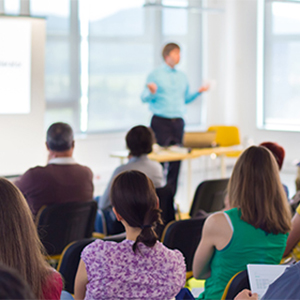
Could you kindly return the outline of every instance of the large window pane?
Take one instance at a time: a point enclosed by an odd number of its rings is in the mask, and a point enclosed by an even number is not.
[[[46,45],[46,52],[45,73],[45,77],[46,83],[45,88],[48,101],[55,101],[55,98],[64,99],[65,97],[66,101],[70,96],[69,89],[70,91],[69,60],[69,45],[68,41],[61,40],[49,37],[48,37]]]
[[[89,10],[90,26],[90,35],[111,36],[136,36],[144,34],[144,10],[142,6],[145,2],[142,0],[117,0],[101,1],[95,0],[90,2]]]
[[[282,3],[278,2],[278,3],[274,2],[276,3],[272,3],[272,7],[273,29],[273,33],[276,34],[300,34],[300,7],[299,3]]]
[[[31,0],[30,5],[31,15],[36,16],[43,16],[47,18],[47,34],[66,34],[69,32],[69,28],[70,22],[69,23],[70,11],[70,0]]]
[[[188,5],[188,1],[186,0],[177,1],[171,0],[165,0],[161,3],[166,6],[174,6],[177,8],[164,8],[163,11],[163,35],[185,35],[187,34],[188,24],[188,11],[185,7],[189,6]],[[183,8],[178,8],[181,7]]]
[[[149,124],[151,114],[147,105],[141,102],[140,97],[148,74],[163,62],[160,54],[163,44],[172,41],[178,43],[182,50],[182,60],[178,68],[184,71],[189,77],[192,92],[201,85],[201,15],[192,13],[186,7],[190,2],[186,0],[162,0],[163,5],[180,7],[181,8],[144,7],[145,0],[112,0],[108,1],[90,0],[31,0],[31,13],[35,16],[45,16],[47,20],[47,32],[45,73],[47,110],[46,124],[59,120],[71,123],[75,129],[89,132],[113,130],[127,130],[132,126],[138,124]],[[200,125],[201,100],[189,105],[187,123]]]
[[[300,110],[300,62],[299,58],[300,48],[300,41],[297,42],[279,42],[273,43],[270,54],[270,67],[266,70],[265,83],[267,88],[265,102],[266,109],[265,120],[268,124],[284,123],[290,125],[300,125],[300,120],[297,112]]]
[[[271,1],[269,2],[265,1],[265,14],[264,53],[263,51],[264,62],[263,66],[264,70],[264,81],[262,97],[263,101],[263,117],[262,125],[266,128],[288,130],[300,130],[300,121],[297,113],[300,109],[300,63],[299,59],[300,47],[300,2],[289,2]]]
[[[139,123],[146,124],[149,120],[149,114],[146,105],[143,105],[140,100],[140,94],[145,83],[145,75],[152,68],[153,62],[153,47],[149,44],[124,44],[112,43],[90,42],[90,85],[88,119],[88,131],[107,130],[127,128]]]
[[[5,0],[4,3],[4,10],[5,14],[12,15],[19,15],[20,11],[20,0]]]

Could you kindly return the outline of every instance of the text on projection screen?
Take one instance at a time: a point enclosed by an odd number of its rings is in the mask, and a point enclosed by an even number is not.
[[[17,20],[8,20],[0,19],[0,82],[0,114],[26,114],[30,112],[31,84],[31,25],[29,21]]]

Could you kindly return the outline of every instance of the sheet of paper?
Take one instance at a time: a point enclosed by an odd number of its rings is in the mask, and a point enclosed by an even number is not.
[[[248,264],[247,267],[251,291],[258,294],[259,299],[262,297],[267,290],[269,285],[277,279],[285,270],[289,265],[276,265],[252,264]]]
[[[199,297],[200,294],[204,291],[204,287],[194,287],[196,288],[192,288],[191,292],[195,299]]]

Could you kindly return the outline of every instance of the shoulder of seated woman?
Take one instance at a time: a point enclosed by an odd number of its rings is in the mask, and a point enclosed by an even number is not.
[[[209,234],[211,235],[214,240],[215,247],[219,250],[220,250],[226,246],[229,242],[232,236],[233,231],[232,230],[225,216],[224,212],[217,212],[209,216],[206,222],[206,228]]]

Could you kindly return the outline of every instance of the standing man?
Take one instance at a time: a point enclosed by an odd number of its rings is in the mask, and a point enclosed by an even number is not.
[[[189,91],[189,85],[186,75],[182,72],[174,68],[180,62],[180,47],[174,43],[169,43],[163,48],[162,55],[164,59],[164,64],[152,72],[148,77],[145,89],[142,94],[141,98],[143,102],[149,102],[149,107],[153,114],[151,125],[156,137],[157,143],[162,146],[168,146],[176,144],[182,144],[183,133],[184,129],[184,123],[183,116],[186,111],[186,105],[194,100],[203,92],[209,89],[208,85],[200,87],[198,91],[191,94]],[[177,184],[180,166],[180,161],[169,162],[167,182],[171,187],[174,193],[176,193]]]

